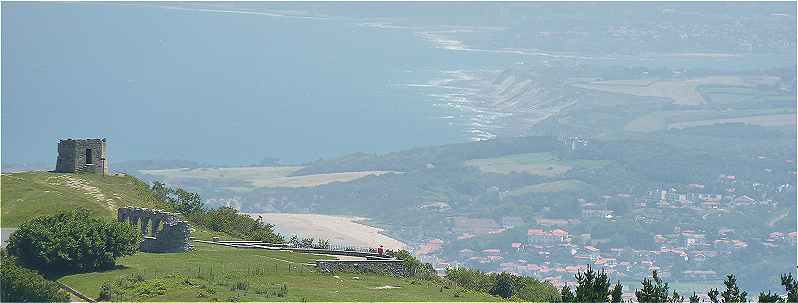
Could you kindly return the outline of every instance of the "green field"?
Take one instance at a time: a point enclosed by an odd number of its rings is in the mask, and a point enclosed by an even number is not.
[[[722,111],[710,110],[691,110],[669,111],[658,111],[649,113],[639,117],[627,123],[623,128],[628,131],[648,132],[666,129],[672,125],[679,125],[679,123],[697,122],[721,119],[740,118],[760,116],[773,116],[780,120],[784,120],[780,117],[787,114],[795,114],[795,109],[787,108],[773,108],[775,109]]]
[[[464,163],[468,166],[473,166],[478,168],[483,172],[503,174],[508,174],[514,172],[519,172],[549,177],[560,176],[574,168],[584,168],[591,169],[603,167],[610,162],[603,160],[561,160],[555,155],[551,153],[545,152],[543,153],[532,153],[518,154],[494,158],[469,160]]]
[[[537,184],[529,185],[518,188],[513,190],[509,192],[509,196],[519,196],[532,193],[557,192],[564,191],[575,191],[583,189],[590,186],[583,181],[571,179],[565,179],[567,180],[562,180]]]
[[[20,224],[35,217],[51,215],[80,207],[88,209],[95,215],[116,220],[116,208],[129,206],[153,208],[160,208],[156,199],[149,190],[147,184],[131,176],[122,175],[116,176],[105,176],[94,174],[70,174],[43,172],[22,172],[18,173],[2,173],[0,191],[0,206],[2,213],[0,224],[2,228],[16,227]],[[195,227],[192,236],[201,239],[208,239],[213,236],[220,236],[227,239],[235,239],[225,235]]]
[[[495,301],[500,299],[483,294],[464,291],[460,289],[444,289],[430,282],[371,274],[337,273],[333,275],[316,272],[315,268],[305,264],[330,257],[289,252],[280,252],[252,249],[238,249],[195,242],[195,249],[187,253],[173,253],[165,254],[141,253],[118,260],[119,269],[109,271],[77,274],[61,277],[57,280],[66,284],[91,297],[99,296],[101,285],[107,281],[115,281],[116,288],[121,290],[121,301],[229,301],[233,300],[250,301]]]
[[[27,220],[37,216],[51,215],[63,211],[83,207],[100,216],[111,218],[115,218],[116,208],[126,206],[155,207],[157,202],[150,193],[146,184],[131,176],[104,176],[93,174],[67,174],[44,172],[23,172],[21,173],[3,173],[1,179],[1,187],[2,227],[15,227]]]
[[[237,191],[245,191],[257,188],[282,187],[311,187],[336,182],[347,182],[370,175],[382,175],[387,171],[359,171],[292,176],[291,174],[303,168],[302,166],[283,166],[265,167],[241,167],[219,168],[174,169],[154,170],[142,170],[141,173],[154,176],[168,183],[178,184],[183,183],[197,183],[204,184],[208,182],[219,183],[221,188]],[[233,182],[234,186],[226,185]]]

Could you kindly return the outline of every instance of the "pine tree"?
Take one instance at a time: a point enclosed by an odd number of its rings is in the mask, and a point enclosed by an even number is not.
[[[689,297],[689,302],[692,303],[700,303],[701,301],[697,294],[694,292],[693,291],[693,295]]]
[[[684,297],[680,295],[674,290],[672,294],[672,295],[668,301],[670,303],[680,303],[684,301]]]
[[[575,302],[575,297],[569,286],[566,285],[562,287],[561,292],[561,298],[562,302],[569,303]]]
[[[780,296],[776,293],[771,293],[769,290],[768,293],[760,292],[759,296],[758,297],[758,302],[761,303],[777,303],[784,302]]]
[[[710,290],[708,294],[712,303],[740,303],[747,302],[747,292],[740,290],[736,283],[736,278],[733,274],[729,274],[724,282],[726,289],[722,293],[715,289]],[[720,298],[717,297],[720,295]]]
[[[798,302],[798,281],[792,277],[791,273],[781,276],[781,283],[785,288],[787,292],[787,298],[788,302]]]
[[[623,302],[622,295],[622,286],[619,281],[618,281],[613,288],[610,295],[611,297],[610,303],[621,303]]]
[[[580,271],[575,275],[578,285],[576,289],[575,302],[605,302],[609,301],[610,288],[610,282],[608,276],[603,269],[599,272],[594,271],[589,264],[587,270],[583,273]]]
[[[667,282],[663,282],[658,276],[656,269],[652,273],[652,279],[645,278],[641,283],[643,287],[641,290],[636,290],[635,293],[638,302],[645,303],[649,302],[654,303],[669,302],[668,291],[669,287]],[[675,295],[679,294],[674,293]]]
[[[740,303],[747,302],[747,292],[740,290],[736,283],[736,278],[733,274],[729,274],[724,282],[726,289],[721,295],[723,299],[722,303]]]
[[[718,300],[719,291],[716,289],[711,289],[708,293],[709,298],[712,303],[720,303],[719,298]]]

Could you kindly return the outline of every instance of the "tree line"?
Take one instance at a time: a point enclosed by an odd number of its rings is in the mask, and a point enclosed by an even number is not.
[[[410,277],[434,281],[440,283],[452,283],[467,290],[482,292],[514,301],[543,302],[588,303],[602,302],[623,303],[623,285],[618,281],[613,284],[608,274],[602,269],[597,271],[589,264],[586,270],[577,272],[574,277],[577,284],[574,289],[567,285],[558,290],[548,282],[543,282],[534,278],[515,275],[506,272],[490,273],[466,267],[451,267],[446,269],[444,277],[438,276],[431,264],[421,262],[408,251],[400,250],[389,254],[403,260]],[[641,282],[641,288],[634,291],[634,299],[627,302],[656,303],[678,303],[682,302],[699,303],[705,302],[694,292],[687,298],[673,289],[654,270],[650,278],[644,278]],[[735,274],[728,274],[724,282],[725,289],[721,290],[714,288],[707,293],[710,303],[741,303],[754,301],[747,292],[738,287]],[[782,288],[786,291],[783,295],[769,291],[760,293],[756,298],[757,303],[779,303],[798,302],[798,281],[789,273],[780,276]]]
[[[181,214],[191,223],[218,232],[222,232],[234,237],[255,241],[261,241],[271,243],[284,243],[284,237],[274,231],[274,225],[263,222],[262,218],[255,219],[248,215],[241,213],[236,209],[231,207],[223,207],[212,209],[206,207],[199,194],[187,191],[181,188],[171,188],[160,182],[154,181],[150,189],[154,195],[167,209]]]

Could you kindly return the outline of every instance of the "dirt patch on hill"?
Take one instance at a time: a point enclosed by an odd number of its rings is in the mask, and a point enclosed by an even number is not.
[[[83,192],[86,195],[88,195],[100,202],[106,204],[109,209],[113,210],[117,210],[117,205],[114,199],[110,198],[106,195],[97,187],[91,185],[85,180],[69,175],[60,175],[56,176],[47,177],[48,184],[52,185],[63,186]],[[113,196],[117,199],[122,199],[117,195]]]

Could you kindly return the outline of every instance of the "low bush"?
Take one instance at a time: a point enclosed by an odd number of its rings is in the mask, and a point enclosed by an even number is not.
[[[5,302],[69,302],[69,295],[64,291],[60,287],[57,283],[47,280],[35,271],[18,266],[16,259],[3,253],[0,259],[2,265],[0,268],[0,286],[1,292],[0,301]]]
[[[115,264],[115,260],[120,257],[134,254],[138,249],[143,236],[126,222],[111,222],[92,216],[88,210],[80,208],[75,210],[54,215],[35,218],[20,225],[17,231],[12,234],[8,241],[7,251],[16,257],[27,266],[46,273],[54,273],[84,271],[88,271],[111,268]]]
[[[509,299],[522,301],[543,302],[559,301],[560,296],[558,290],[549,283],[541,282],[535,278],[518,276],[507,273],[486,273],[479,270],[461,267],[451,267],[446,270],[446,279],[465,289],[475,291],[483,292]]]

